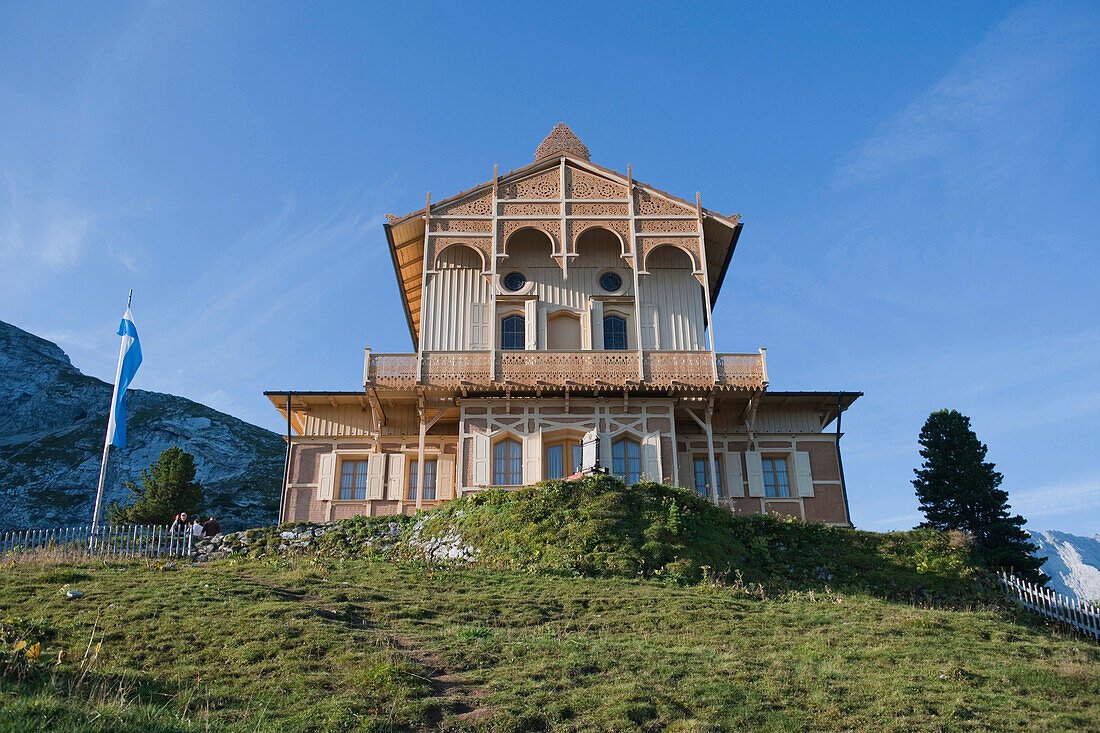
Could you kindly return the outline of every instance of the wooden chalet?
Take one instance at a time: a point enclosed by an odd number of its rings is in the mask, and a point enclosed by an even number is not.
[[[841,416],[859,392],[769,392],[766,352],[716,353],[712,309],[725,281],[742,226],[739,216],[716,213],[653,187],[590,162],[588,150],[566,125],[560,123],[537,149],[533,163],[458,194],[402,216],[389,216],[385,229],[414,350],[403,354],[364,352],[362,389],[341,392],[280,390],[264,392],[288,422],[288,460],[280,507],[282,521],[327,521],[355,515],[409,513],[489,487],[518,487],[581,472],[584,436],[599,436],[598,465],[631,482],[649,478],[690,488],[737,513],[767,513],[850,526],[839,447]]]

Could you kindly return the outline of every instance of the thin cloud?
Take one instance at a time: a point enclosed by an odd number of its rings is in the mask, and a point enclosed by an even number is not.
[[[973,156],[964,154],[975,147],[997,147],[1003,149],[1026,145],[1050,123],[1060,106],[1051,96],[1060,94],[1060,78],[1090,50],[1100,45],[1100,22],[1094,8],[1031,3],[1015,11],[994,27],[947,75],[884,125],[881,131],[859,145],[849,161],[840,167],[833,182],[836,187],[872,182],[893,175],[913,163],[935,159],[937,166],[986,184],[998,182],[1014,166],[1009,156],[989,156],[975,169]],[[1037,99],[1050,100],[1050,104],[1036,104]]]

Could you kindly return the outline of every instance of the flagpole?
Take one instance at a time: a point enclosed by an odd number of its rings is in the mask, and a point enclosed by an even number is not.
[[[120,380],[125,352],[125,338],[120,340],[120,348],[110,408],[108,425],[105,435],[104,446],[95,502],[91,532],[93,538],[97,532],[105,481],[112,429],[115,419],[115,407],[117,403],[118,385]],[[129,309],[133,291],[130,288],[127,303],[127,309]]]

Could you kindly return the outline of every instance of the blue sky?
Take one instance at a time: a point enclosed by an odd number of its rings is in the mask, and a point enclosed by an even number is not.
[[[704,207],[743,215],[745,227],[715,314],[718,349],[745,352],[767,345],[773,389],[849,389],[867,393],[845,417],[845,464],[854,521],[867,529],[908,528],[920,520],[911,486],[919,429],[929,411],[948,406],[969,414],[1030,528],[1100,533],[1100,10],[1096,3],[921,3],[521,4],[218,3],[0,3],[0,318],[60,343],[84,372],[111,379],[117,352],[115,329],[130,287],[146,360],[133,386],[181,394],[279,431],[282,427],[262,389],[355,389],[361,378],[361,347],[403,352],[411,347],[381,226],[385,214],[418,209],[430,189],[438,199],[526,163],[554,123],[567,121],[600,163],[687,198],[701,190]]]

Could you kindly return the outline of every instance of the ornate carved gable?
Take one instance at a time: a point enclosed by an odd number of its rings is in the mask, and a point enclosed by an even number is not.
[[[551,132],[537,148],[534,156],[536,160],[563,154],[569,154],[589,161],[590,154],[588,149],[565,123],[561,121]]]

